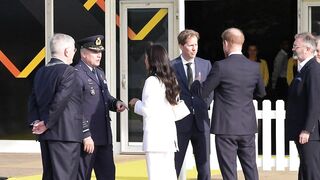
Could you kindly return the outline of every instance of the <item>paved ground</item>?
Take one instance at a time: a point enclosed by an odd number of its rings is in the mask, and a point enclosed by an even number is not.
[[[34,175],[38,175],[42,173],[41,159],[40,154],[13,153],[0,153],[0,180],[6,179],[6,177],[17,177]],[[297,172],[283,171],[284,172],[268,171],[263,171],[259,170],[260,180],[292,180],[297,179]],[[115,158],[116,164],[119,164],[132,161],[145,159],[143,155],[116,155]],[[222,180],[221,175],[213,175],[212,178],[214,180]],[[239,180],[245,180],[241,172],[239,172]],[[195,180],[194,179],[188,179],[190,180]],[[132,178],[127,178],[130,179]]]

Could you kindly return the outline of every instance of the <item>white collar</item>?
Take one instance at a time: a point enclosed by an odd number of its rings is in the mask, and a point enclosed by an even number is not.
[[[183,65],[188,64],[186,63],[190,63],[194,64],[194,59],[192,59],[188,61],[184,59],[182,55],[179,57],[181,57]]]
[[[94,68],[90,66],[82,60],[82,61],[90,70],[91,72],[93,69]]]
[[[241,54],[242,56],[242,52],[240,51],[236,51],[229,53],[228,57],[229,56],[235,54]]]
[[[301,62],[299,60],[298,63],[299,61],[298,66],[298,72],[300,72],[304,65],[312,59],[314,57],[309,57],[311,58],[308,58]]]

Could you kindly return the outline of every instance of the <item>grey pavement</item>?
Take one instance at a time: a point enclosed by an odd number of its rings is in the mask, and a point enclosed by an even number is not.
[[[4,180],[7,177],[17,177],[34,175],[38,175],[42,173],[41,157],[39,153],[0,153],[0,180]],[[265,171],[259,170],[260,180],[292,180],[297,179],[297,172],[287,171],[289,170],[283,171],[277,171],[273,170],[271,171]],[[115,155],[115,162],[118,163],[130,161],[135,160],[144,159],[144,155]],[[211,177],[214,180],[222,180],[221,175],[215,175]],[[244,180],[243,174],[239,170],[239,180]]]

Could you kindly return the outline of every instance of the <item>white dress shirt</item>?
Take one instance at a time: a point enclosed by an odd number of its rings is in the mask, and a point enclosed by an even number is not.
[[[307,60],[301,61],[303,62],[298,61],[298,67],[297,65],[298,70],[297,68],[298,72],[300,72],[304,65],[314,57],[310,57],[310,58],[305,59]]]
[[[188,77],[187,74],[187,65],[185,64],[191,63],[190,67],[191,67],[193,75],[193,81],[195,78],[195,64],[194,59],[193,59],[189,61],[185,60],[181,54],[181,56],[182,61],[184,68],[186,77]]]
[[[229,53],[228,57],[229,56],[235,54],[241,54],[242,56],[242,52],[240,51],[236,51]]]

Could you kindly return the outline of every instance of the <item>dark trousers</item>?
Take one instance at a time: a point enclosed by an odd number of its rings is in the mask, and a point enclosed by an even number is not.
[[[224,180],[237,180],[237,155],[238,155],[243,171],[246,180],[259,180],[258,173],[256,162],[255,143],[255,134],[251,135],[244,135],[240,136],[232,135],[216,135],[215,139],[216,145],[217,155],[221,172]]]
[[[115,180],[115,167],[113,155],[113,146],[111,145],[96,145],[93,153],[89,154],[81,150],[81,157],[79,170],[78,175],[78,180],[89,180],[91,179],[92,169],[94,169],[96,177],[97,180]]]
[[[80,155],[80,143],[72,142],[56,141],[52,141],[47,140],[43,141],[40,141],[42,161],[43,167],[43,171],[42,180],[77,180],[77,174],[79,165]]]
[[[295,141],[297,149],[299,154],[300,162],[298,177],[299,180],[320,180],[320,141],[312,141],[312,140],[307,143],[303,145],[296,141]]]
[[[196,127],[194,126],[192,131],[189,133],[184,133],[178,132],[178,141],[179,151],[175,153],[175,165],[177,176],[179,176],[189,142],[190,140],[193,147],[193,151],[195,159],[196,165],[196,166],[198,173],[197,179],[200,180],[210,180],[211,178],[210,163],[210,134],[209,127],[205,127],[205,131],[203,132],[198,131]]]

